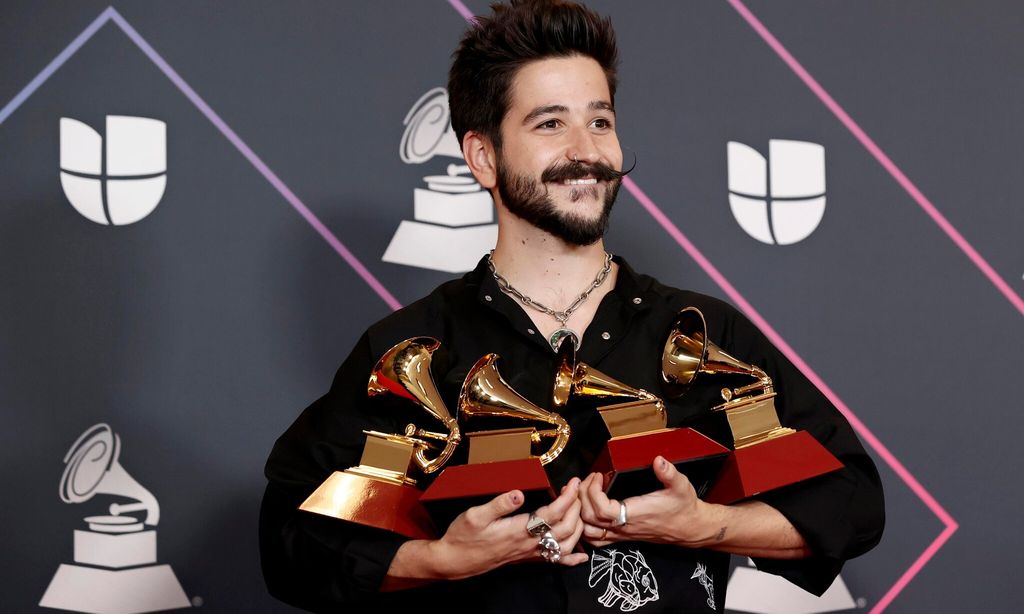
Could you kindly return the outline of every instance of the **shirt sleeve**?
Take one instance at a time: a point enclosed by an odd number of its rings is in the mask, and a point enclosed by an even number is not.
[[[375,404],[367,402],[366,385],[373,363],[368,338],[365,334],[339,369],[329,392],[309,406],[276,442],[264,469],[269,482],[262,503],[260,518],[260,547],[263,572],[270,594],[283,601],[312,611],[337,610],[340,605],[386,604],[404,598],[400,593],[379,593],[379,589],[397,549],[408,539],[393,533],[297,510],[298,506],[332,473],[358,464],[365,439],[364,429],[394,432],[397,426],[387,412],[374,411]]]
[[[782,513],[802,535],[814,553],[811,558],[798,560],[754,559],[758,569],[781,576],[819,596],[830,587],[846,560],[859,556],[874,547],[880,540],[885,520],[883,491],[877,470],[847,420],[825,396],[746,318],[734,310],[724,332],[726,351],[765,370],[772,379],[777,393],[775,403],[781,425],[810,433],[845,465],[842,469],[761,495],[757,498]]]

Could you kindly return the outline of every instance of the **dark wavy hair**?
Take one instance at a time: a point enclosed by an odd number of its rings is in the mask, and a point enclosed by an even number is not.
[[[449,102],[452,126],[461,145],[467,131],[476,131],[489,138],[496,148],[501,146],[500,124],[510,105],[510,86],[518,70],[529,62],[550,58],[560,58],[580,55],[594,58],[605,72],[613,105],[616,90],[618,54],[614,31],[610,20],[576,3],[557,0],[514,0],[508,5],[492,4],[493,16],[478,17],[463,37],[454,53],[448,81]]]

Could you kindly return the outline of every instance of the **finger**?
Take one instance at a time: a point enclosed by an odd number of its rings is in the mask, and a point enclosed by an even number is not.
[[[588,522],[595,522],[595,517],[593,507],[589,493],[590,484],[594,478],[594,474],[592,474],[580,485],[579,492],[579,499],[581,503],[581,518]]]
[[[584,522],[583,536],[589,541],[590,541],[602,538],[606,534],[607,528]]]
[[[618,517],[619,507],[619,502],[611,501],[603,491],[603,476],[596,473],[596,477],[587,490],[587,493],[591,500],[593,518],[587,521],[597,525],[608,526]]]
[[[630,539],[626,535],[616,530],[590,525],[585,525],[582,537],[586,542],[594,546],[599,547],[620,541]]]
[[[560,541],[567,538],[573,534],[580,523],[579,514],[581,503],[577,498],[566,512],[562,519],[552,526],[551,530],[556,539]]]
[[[688,490],[691,486],[687,477],[676,469],[674,465],[661,456],[658,456],[654,461],[653,466],[654,472],[659,481],[668,489],[679,491]]]
[[[589,561],[589,556],[585,553],[573,553],[562,556],[558,564],[571,567]]]
[[[514,490],[498,496],[482,505],[469,508],[465,513],[468,520],[479,526],[485,526],[517,510],[524,503],[524,497],[522,491]]]
[[[578,519],[571,528],[571,532],[563,539],[559,540],[563,550],[564,551],[568,552],[573,550],[578,542],[584,531],[585,523]]]
[[[580,482],[579,478],[574,477],[566,486],[565,490],[551,503],[537,510],[536,515],[542,518],[551,525],[556,523],[565,515],[567,511],[578,498],[578,490]]]

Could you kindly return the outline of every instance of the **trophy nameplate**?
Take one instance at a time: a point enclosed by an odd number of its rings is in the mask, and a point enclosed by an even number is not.
[[[421,492],[406,474],[416,451],[424,446],[423,442],[412,438],[365,430],[367,437],[359,465],[332,474],[299,506],[301,510],[393,532],[415,539],[432,539],[437,535],[432,522],[419,500]]]
[[[611,437],[593,465],[591,470],[604,474],[604,490],[610,497],[619,500],[660,490],[664,487],[653,473],[652,466],[655,458],[660,455],[670,462],[690,480],[699,496],[706,492],[730,450],[691,428],[666,428],[662,401],[643,400],[602,407],[598,410]]]
[[[459,415],[468,418],[477,416],[502,417],[545,422],[554,425],[554,429],[539,431],[533,427],[523,427],[467,433],[470,443],[468,464],[446,467],[420,498],[438,526],[446,526],[457,516],[470,507],[483,504],[504,492],[519,490],[525,495],[524,509],[535,509],[552,501],[556,495],[543,466],[558,456],[568,441],[570,429],[562,416],[542,409],[520,395],[502,378],[496,367],[497,354],[488,354],[480,359],[468,373],[459,397]],[[555,439],[547,452],[536,456],[531,447],[546,438]]]
[[[731,503],[840,469],[844,465],[808,433],[781,426],[774,404],[775,394],[770,376],[760,368],[732,357],[707,339],[707,327],[702,313],[695,307],[687,307],[678,313],[663,352],[662,373],[664,381],[677,396],[685,392],[699,374],[743,375],[755,378],[758,382],[735,389],[725,388],[721,391],[724,403],[711,409],[724,412],[734,440],[734,450],[730,452],[716,480],[704,500],[714,503]]]

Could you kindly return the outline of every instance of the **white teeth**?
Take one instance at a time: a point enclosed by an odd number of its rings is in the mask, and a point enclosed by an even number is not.
[[[589,179],[572,179],[564,181],[565,185],[590,185],[598,183],[596,178],[591,178]]]

